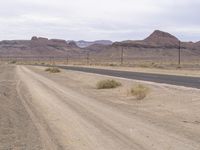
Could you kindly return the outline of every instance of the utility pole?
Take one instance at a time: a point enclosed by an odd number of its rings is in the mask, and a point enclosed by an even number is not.
[[[50,55],[49,58],[49,65],[52,66],[52,59]]]
[[[69,57],[67,53],[67,66],[69,63]]]
[[[180,67],[181,61],[181,42],[179,40],[179,45],[178,50],[179,48],[178,57],[178,64]]]
[[[55,57],[53,55],[53,67],[55,67]]]
[[[123,65],[124,57],[123,59],[124,55],[124,48],[122,46],[121,53],[121,65]]]
[[[87,66],[89,63],[89,52],[87,52]]]

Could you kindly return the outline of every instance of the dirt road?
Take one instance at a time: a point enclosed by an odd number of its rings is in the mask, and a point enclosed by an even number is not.
[[[39,133],[33,124],[33,122],[30,118],[17,92],[17,84],[19,80],[17,78],[16,71],[16,67],[14,66],[0,66],[0,150],[10,150],[15,149],[19,150],[24,149],[39,149],[43,148],[41,146],[40,137]]]
[[[107,102],[101,94],[95,97],[95,94],[89,93],[83,88],[76,87],[75,82],[68,79],[69,83],[63,84],[61,79],[55,80],[44,73],[42,73],[30,67],[20,66],[1,66],[1,71],[0,76],[1,80],[1,108],[0,112],[1,116],[1,124],[0,129],[1,133],[0,140],[0,149],[38,149],[53,150],[57,149],[78,150],[162,150],[200,150],[200,122],[197,121],[192,123],[182,121],[188,118],[193,118],[192,113],[188,112],[188,116],[182,116],[185,112],[183,107],[177,111],[177,114],[171,115],[170,110],[161,111],[160,115],[154,116],[153,108],[143,109],[138,109],[137,106],[124,106],[122,107],[117,104],[111,102]]]

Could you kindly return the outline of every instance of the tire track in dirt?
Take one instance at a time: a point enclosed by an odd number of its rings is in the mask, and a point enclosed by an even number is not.
[[[130,118],[125,116],[109,107],[93,100],[58,84],[24,67],[20,67],[18,71],[21,77],[31,91],[35,102],[35,106],[39,106],[43,110],[39,110],[43,116],[50,125],[50,127],[54,132],[56,137],[63,145],[63,147],[67,147],[71,145],[74,149],[117,149],[165,149],[179,149],[186,150],[190,149],[199,150],[199,144],[179,136],[172,133],[169,133],[150,124],[144,124],[146,123],[135,117]],[[71,137],[75,141],[70,141]],[[48,115],[43,112],[49,113]]]
[[[41,141],[43,148],[43,149],[47,150],[47,149],[49,150],[62,149],[61,147],[59,148],[60,147],[56,144],[55,140],[53,140],[49,134],[49,132],[47,132],[47,127],[45,127],[45,125],[40,123],[38,115],[35,114],[33,110],[35,108],[31,108],[30,106],[24,97],[21,93],[22,93],[20,89],[21,89],[20,87],[21,81],[18,81],[17,84],[16,91],[17,89],[18,96],[19,96],[22,103],[30,117],[40,134],[42,142]]]
[[[18,79],[17,78],[15,72],[16,74],[16,66],[10,65],[1,65],[0,68],[0,149],[3,150],[11,150],[15,149],[26,150],[24,149],[33,150],[38,150],[42,149],[39,134],[32,121],[26,111],[26,110],[21,102],[21,101],[16,89]]]

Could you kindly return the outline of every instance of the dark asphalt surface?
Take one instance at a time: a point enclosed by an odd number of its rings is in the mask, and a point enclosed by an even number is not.
[[[148,81],[159,83],[171,84],[172,85],[182,86],[196,88],[200,89],[200,77],[193,77],[183,76],[169,75],[165,75],[149,73],[144,73],[125,71],[112,70],[102,69],[91,68],[72,66],[57,66],[63,69],[78,71],[86,72],[89,73],[93,73],[98,74],[111,76],[124,78],[131,79],[139,80]]]

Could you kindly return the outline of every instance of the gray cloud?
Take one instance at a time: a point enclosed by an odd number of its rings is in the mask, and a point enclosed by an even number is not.
[[[119,40],[134,39],[143,39],[155,29],[163,30],[171,33],[183,40],[192,40],[196,41],[200,40],[200,20],[198,16],[200,5],[200,1],[198,0],[152,0],[142,0],[138,1],[134,0],[75,0],[72,1],[68,0],[6,0],[8,1],[0,0],[1,3],[0,8],[0,39],[30,39],[30,37],[34,35],[41,36],[45,36],[51,38],[58,38],[79,40],[80,39],[90,40],[103,39]]]

